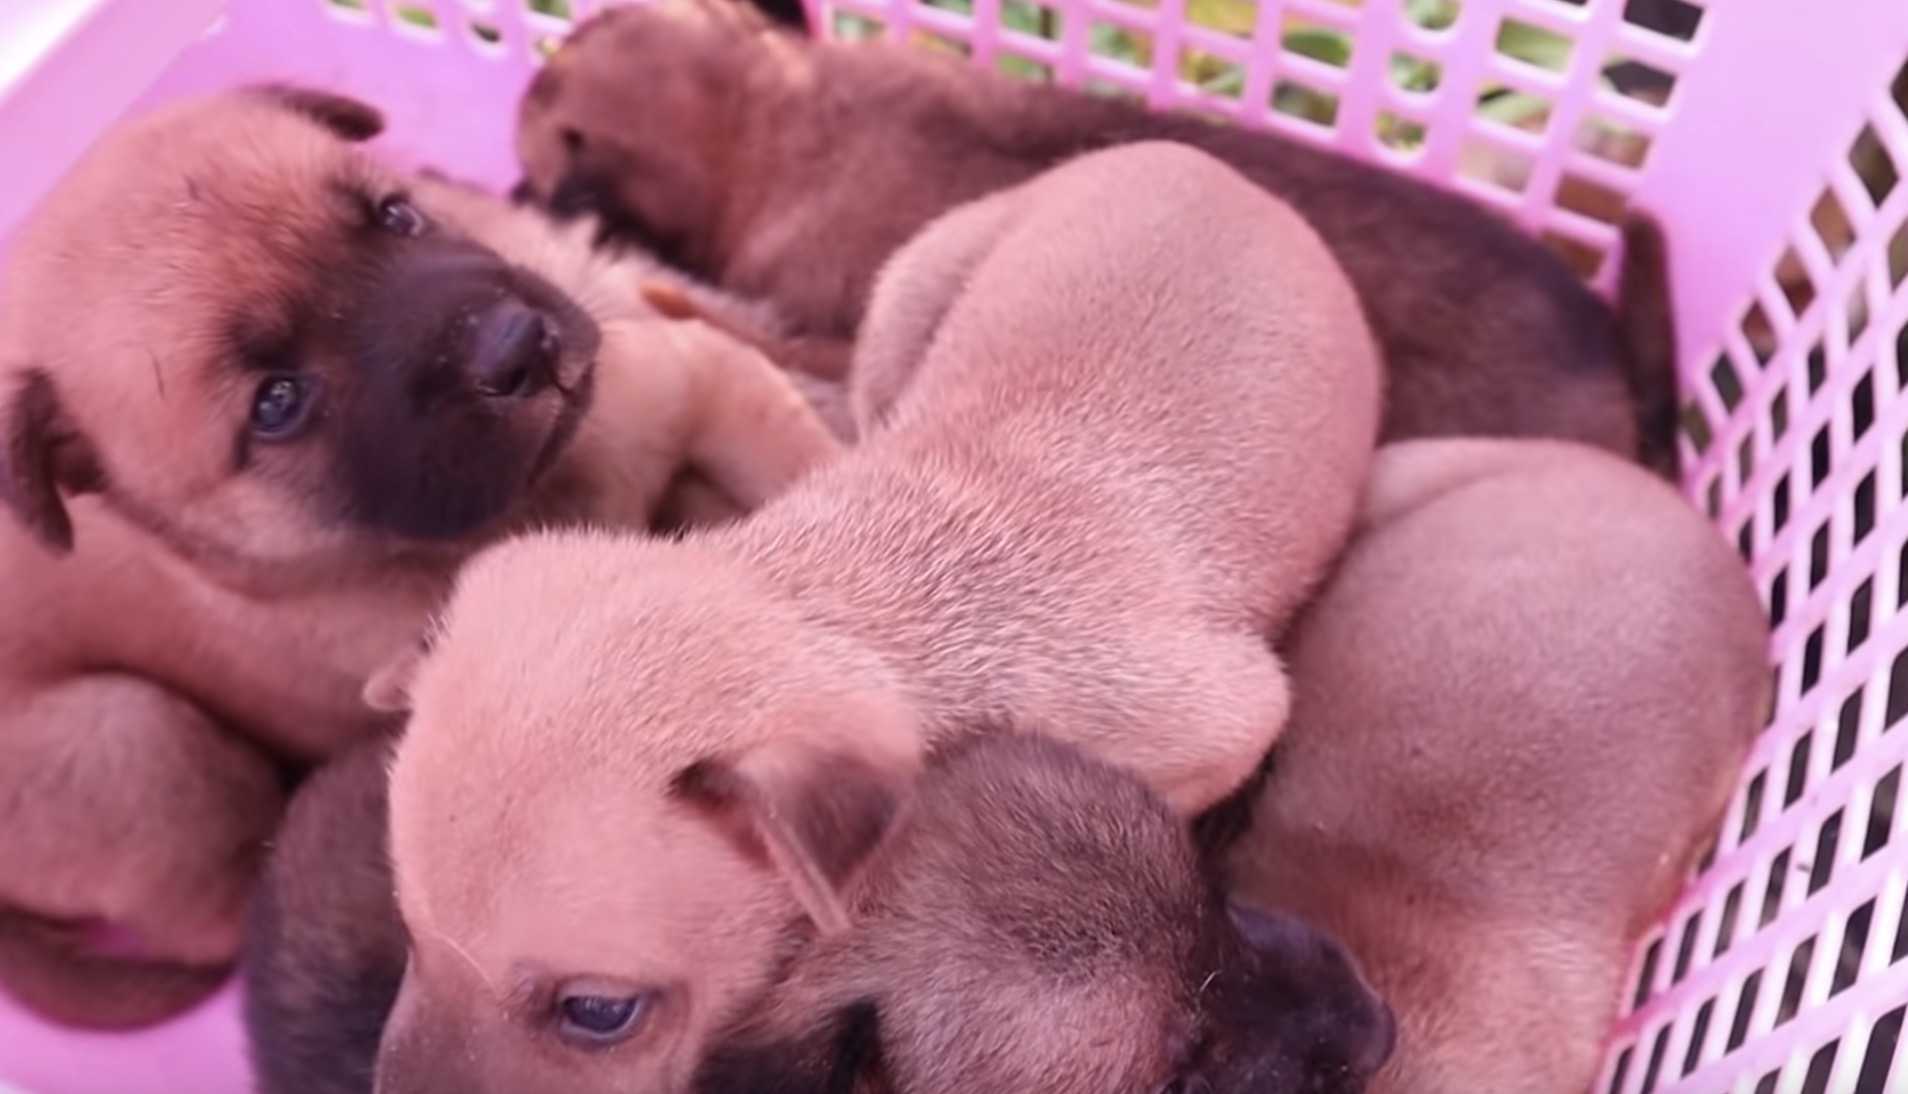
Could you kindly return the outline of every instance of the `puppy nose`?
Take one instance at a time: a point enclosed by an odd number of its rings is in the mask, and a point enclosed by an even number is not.
[[[1368,1076],[1374,1074],[1390,1061],[1396,1051],[1398,1039],[1398,1027],[1395,1013],[1389,1005],[1381,1000],[1373,1000],[1376,1004],[1372,1014],[1372,1026],[1363,1057],[1359,1062],[1361,1072]]]
[[[553,381],[561,344],[555,323],[545,314],[512,298],[493,307],[480,319],[476,332],[470,369],[476,388],[485,395],[500,398],[533,396]]]

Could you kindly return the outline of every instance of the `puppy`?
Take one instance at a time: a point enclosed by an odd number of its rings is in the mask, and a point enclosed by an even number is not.
[[[1132,776],[1050,740],[1006,735],[973,738],[939,756],[913,787],[851,776],[821,791],[844,812],[872,811],[863,824],[886,832],[847,883],[810,892],[810,915],[788,925],[786,974],[745,1009],[700,1067],[693,1087],[701,1094],[897,1089],[915,1094],[988,1090],[1094,1094],[1190,1089],[1230,1092],[1357,1092],[1390,1050],[1392,1021],[1339,945],[1288,917],[1227,907],[1199,870],[1182,823]],[[370,740],[321,770],[294,797],[251,909],[244,966],[248,1041],[261,1094],[370,1094],[378,1039],[404,971],[405,941],[385,852],[385,741]],[[804,868],[789,879],[825,876],[836,850],[792,844],[781,851]]]
[[[1339,944],[1289,917],[1230,908],[1201,874],[1183,824],[1133,776],[1049,740],[1000,734],[957,744],[924,773],[886,838],[840,899],[846,927],[818,939],[792,959],[789,970],[728,1034],[697,1075],[697,1094],[805,1094],[857,1090],[939,1094],[985,1091],[1037,1091],[1043,1094],[1150,1094],[1167,1089],[1240,1094],[1354,1094],[1386,1059],[1393,1039],[1392,1019]]]
[[[312,775],[292,799],[249,908],[241,966],[247,1043],[259,1094],[370,1094],[379,1037],[404,971],[406,940],[394,903],[392,876],[386,852],[386,770],[392,743],[382,735],[359,743]]]
[[[776,370],[753,351],[700,323],[665,320],[640,299],[648,268],[591,253],[586,227],[555,233],[544,218],[441,181],[398,177],[358,146],[381,126],[372,107],[318,91],[252,88],[159,110],[107,135],[14,239],[0,309],[0,593],[9,609],[0,627],[0,968],[0,985],[51,1020],[99,1028],[144,1024],[179,1010],[217,985],[235,954],[242,904],[282,805],[281,770],[319,759],[387,722],[360,699],[371,670],[411,643],[463,559],[507,530],[579,520],[639,528],[674,474],[687,464],[742,508],[757,504],[838,447]]]
[[[1718,823],[1765,710],[1767,629],[1755,595],[1730,547],[1669,488],[1603,454],[1559,442],[1416,441],[1381,449],[1363,525],[1334,576],[1285,644],[1296,691],[1291,730],[1278,746],[1253,829],[1230,858],[1234,899],[1294,913],[1343,938],[1400,1017],[1400,1049],[1372,1089],[1413,1094],[1517,1094],[1588,1089],[1633,943],[1673,900]]]
[[[669,543],[574,532],[525,537],[487,552],[465,569],[428,650],[379,678],[414,711],[391,774],[392,857],[412,955],[379,1065],[386,1094],[432,1087],[431,1076],[455,1068],[480,1089],[684,1090],[714,1031],[767,982],[792,902],[788,876],[826,882],[780,856],[764,828],[816,833],[804,842],[847,857],[869,834],[823,792],[857,772],[905,775],[927,748],[999,722],[1076,742],[1138,774],[1183,814],[1219,799],[1254,768],[1285,719],[1285,680],[1267,645],[1337,550],[1361,491],[1376,425],[1377,364],[1352,291],[1298,217],[1208,156],[1176,145],[1138,144],[1081,158],[991,202],[1003,210],[927,232],[897,260],[894,285],[909,285],[908,267],[978,252],[929,352],[889,406],[870,402],[885,424],[745,521]],[[997,230],[991,249],[968,245],[973,226]]]
[[[518,145],[526,192],[561,212],[600,212],[613,235],[653,246],[663,257],[730,290],[772,300],[812,344],[856,334],[882,262],[932,219],[954,206],[1019,182],[1086,150],[1143,139],[1170,139],[1206,150],[1295,207],[1324,237],[1357,289],[1388,365],[1384,438],[1448,435],[1552,436],[1585,441],[1663,469],[1673,467],[1676,391],[1664,245],[1654,224],[1639,218],[1627,227],[1622,291],[1614,315],[1550,252],[1480,206],[1404,177],[1279,135],[1150,112],[1136,104],[1012,80],[896,43],[810,44],[728,0],[674,0],[670,3],[608,9],[583,25],[532,81],[521,104]],[[827,369],[828,354],[810,351],[801,366]]]

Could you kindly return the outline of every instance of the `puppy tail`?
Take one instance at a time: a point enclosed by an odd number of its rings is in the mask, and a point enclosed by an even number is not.
[[[1647,466],[1670,478],[1675,478],[1678,405],[1675,328],[1670,296],[1667,241],[1660,225],[1649,215],[1633,210],[1622,227],[1623,251],[1616,309],[1616,317],[1626,368],[1625,377],[1637,410],[1639,432],[1639,459]]]
[[[20,911],[0,908],[0,989],[30,1011],[55,1024],[96,1031],[119,1032],[149,1027],[182,1013],[212,995],[226,981],[230,968],[190,966],[146,959],[129,959],[88,953],[78,931]]]

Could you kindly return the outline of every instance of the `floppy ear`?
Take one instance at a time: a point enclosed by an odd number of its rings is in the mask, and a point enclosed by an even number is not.
[[[705,813],[748,856],[759,859],[782,875],[813,922],[826,934],[848,927],[843,886],[888,831],[902,803],[911,773],[844,749],[819,746],[796,739],[784,739],[755,747],[737,757],[703,760],[679,772],[672,787],[676,797]]]
[[[74,544],[73,526],[61,495],[95,492],[103,486],[103,475],[94,449],[63,412],[51,379],[41,370],[27,370],[0,407],[0,500],[46,546],[60,555],[70,552]]]
[[[419,668],[429,651],[428,639],[420,638],[371,676],[363,688],[362,695],[364,702],[375,711],[392,714],[408,714],[412,708],[411,690]]]
[[[346,141],[358,142],[369,140],[383,131],[385,123],[381,112],[367,103],[335,92],[299,85],[276,83],[257,86],[255,90],[260,94],[286,108],[315,120]]]

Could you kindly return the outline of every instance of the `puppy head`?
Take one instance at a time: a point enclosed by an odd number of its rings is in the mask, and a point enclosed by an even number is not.
[[[462,548],[495,528],[563,447],[587,401],[598,330],[559,289],[439,219],[417,186],[380,166],[359,144],[382,124],[372,107],[310,89],[251,88],[162,110],[110,132],[44,204],[16,242],[0,324],[0,501],[50,548],[66,550],[75,538],[66,499],[89,492],[211,573],[264,581],[302,578],[391,553]]]
[[[629,545],[580,532],[515,540],[478,557],[460,576],[441,629],[407,683],[381,681],[384,697],[407,696],[412,714],[391,778],[391,840],[399,904],[413,943],[403,989],[380,1051],[380,1089],[388,1092],[451,1090],[682,1091],[712,1032],[771,977],[791,944],[844,919],[831,895],[879,832],[913,763],[913,730],[886,701],[840,681],[804,675],[785,621],[693,555],[693,543]]]
[[[596,214],[607,236],[640,245],[672,264],[707,277],[714,276],[726,191],[740,180],[733,177],[737,128],[745,119],[749,82],[786,69],[799,45],[748,7],[720,0],[666,0],[662,3],[608,8],[583,24],[533,78],[520,105],[517,147],[525,177],[518,191],[559,215]]]
[[[930,766],[886,842],[856,881],[849,929],[815,943],[725,1037],[698,1076],[698,1092],[902,1090],[917,1094],[1026,1089],[1052,1094],[1156,1094],[1161,1091],[1320,1094],[1357,1091],[1389,1051],[1388,1015],[1334,943],[1296,921],[1232,913],[1203,876],[1183,823],[1135,778],[1056,742],[994,734],[957,747]]]

